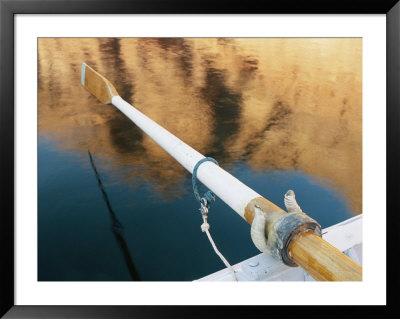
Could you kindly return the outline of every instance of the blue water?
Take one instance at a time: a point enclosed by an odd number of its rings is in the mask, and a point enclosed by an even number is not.
[[[39,204],[38,233],[39,270],[38,277],[39,281],[128,281],[133,279],[147,281],[184,281],[197,279],[223,268],[223,264],[213,250],[206,236],[200,229],[202,221],[191,187],[191,175],[187,172],[183,181],[185,192],[181,199],[167,201],[155,196],[153,186],[142,182],[133,188],[117,175],[110,176],[103,167],[107,165],[99,154],[92,154],[100,178],[115,216],[122,227],[113,227],[113,220],[87,155],[57,150],[57,144],[39,135],[38,159],[39,163],[38,171],[39,175],[38,200]],[[244,163],[237,163],[223,168],[268,199],[283,208],[283,195],[289,189],[295,190],[297,199],[303,210],[326,227],[351,217],[346,198],[337,191],[300,171],[276,171],[254,172]],[[218,247],[230,263],[234,264],[259,253],[251,242],[249,224],[218,198],[210,210],[209,220],[211,233]]]

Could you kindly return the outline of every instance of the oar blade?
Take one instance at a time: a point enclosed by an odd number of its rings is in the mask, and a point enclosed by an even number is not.
[[[110,104],[113,97],[119,95],[113,85],[104,77],[89,66],[86,63],[82,63],[81,76],[81,82],[83,86],[87,89],[102,103],[106,104]]]

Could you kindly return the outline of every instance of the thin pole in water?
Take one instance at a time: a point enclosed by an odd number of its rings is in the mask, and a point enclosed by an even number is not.
[[[88,149],[88,153],[91,166],[95,174],[96,178],[98,182],[98,185],[101,191],[105,202],[109,211],[112,223],[112,231],[122,251],[128,270],[133,281],[141,281],[140,277],[133,262],[129,249],[124,236],[123,230],[123,226],[112,208],[111,203],[109,199],[96,167],[94,160],[90,151]]]

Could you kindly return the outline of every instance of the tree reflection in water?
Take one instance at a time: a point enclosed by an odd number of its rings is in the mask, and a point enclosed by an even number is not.
[[[182,39],[119,38],[39,38],[38,88],[39,99],[38,116],[39,134],[57,141],[60,151],[85,153],[88,148],[109,160],[107,170],[119,175],[134,187],[140,179],[150,183],[168,200],[182,196],[182,178],[186,173],[179,164],[112,106],[102,105],[80,85],[80,68],[82,62],[86,62],[110,80],[124,99],[131,103],[148,116],[203,154],[215,157],[222,167],[244,160],[254,171],[283,169],[303,171],[336,188],[349,198],[353,214],[362,213],[362,107],[361,39],[285,38],[250,38],[238,39],[192,38]]]

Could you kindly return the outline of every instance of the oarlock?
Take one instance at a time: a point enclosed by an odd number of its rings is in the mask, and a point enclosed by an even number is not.
[[[292,240],[298,235],[307,231],[312,231],[321,238],[321,226],[313,219],[304,213],[300,208],[295,199],[295,193],[290,189],[285,195],[284,202],[288,212],[286,212],[262,197],[259,197],[251,201],[247,206],[245,215],[248,220],[253,216],[251,230],[251,237],[255,245],[260,251],[271,254],[276,258],[280,260],[287,265],[294,267],[298,265],[290,258],[289,246]]]

